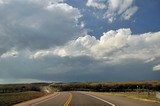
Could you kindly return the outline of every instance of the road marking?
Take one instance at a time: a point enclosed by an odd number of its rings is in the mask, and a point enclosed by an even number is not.
[[[35,106],[39,104],[49,100],[54,98],[60,95],[60,93],[55,94],[53,97],[50,97],[39,102],[33,104],[30,106]]]
[[[64,106],[69,106],[70,103],[72,99],[72,95],[73,94],[69,93],[69,97],[65,103]]]
[[[114,104],[103,99],[100,98],[96,96],[87,93],[83,93],[84,94],[92,97],[102,101],[108,104],[110,104],[111,106],[116,106],[116,105],[114,105]],[[81,92],[82,93],[82,92]]]

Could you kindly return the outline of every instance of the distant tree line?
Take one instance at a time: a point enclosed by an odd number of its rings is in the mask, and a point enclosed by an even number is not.
[[[17,92],[34,91],[41,91],[43,86],[48,86],[52,87],[55,91],[89,91],[106,92],[123,92],[140,91],[160,91],[160,81],[151,81],[145,82],[141,81],[143,82],[81,82],[63,83],[52,83],[54,84],[46,83],[40,83],[22,84],[6,84],[0,85],[0,93],[10,93]]]
[[[49,85],[45,83],[33,83],[31,84],[6,84],[0,85],[0,93],[9,93],[18,92],[33,91],[41,91],[41,87],[44,86]]]
[[[133,82],[117,83],[97,83],[99,82],[95,83],[96,82],[90,83],[78,83],[80,82],[76,83],[60,83],[52,84],[52,87],[59,89],[61,91],[89,91],[106,92],[122,92],[139,91],[146,91],[150,90],[155,91],[160,91],[160,82],[158,81],[159,82],[155,81],[157,82]]]

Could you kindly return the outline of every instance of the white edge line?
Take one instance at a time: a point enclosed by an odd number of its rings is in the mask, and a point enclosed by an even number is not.
[[[95,96],[87,93],[82,93],[84,94],[92,97],[102,101],[111,105],[112,106],[116,106],[114,104],[105,100]]]
[[[54,98],[60,95],[60,93],[57,93],[57,94],[50,98],[45,99],[39,102],[34,103],[30,106],[34,106],[41,103]]]

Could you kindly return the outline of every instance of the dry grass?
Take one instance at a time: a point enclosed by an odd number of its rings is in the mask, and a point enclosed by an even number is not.
[[[147,101],[159,102],[160,104],[160,99],[156,98],[156,92],[110,92],[109,94],[123,96],[131,98],[144,100]]]
[[[0,96],[0,106],[8,106],[19,103],[25,101],[40,97],[44,95],[44,93],[35,91],[27,91],[29,92],[25,92],[13,93],[1,93]]]

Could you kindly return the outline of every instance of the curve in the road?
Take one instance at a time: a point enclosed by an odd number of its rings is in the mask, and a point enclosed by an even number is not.
[[[70,103],[72,99],[72,95],[69,91],[69,96],[67,100],[64,105],[65,106],[69,106]]]
[[[51,95],[46,96],[41,98],[37,98],[37,99],[22,103],[15,105],[16,106],[160,106],[160,104],[158,103],[149,102],[143,101],[138,100],[124,97],[119,96],[109,95],[105,93],[93,92],[73,91],[69,91],[71,92],[63,92],[55,93]]]

